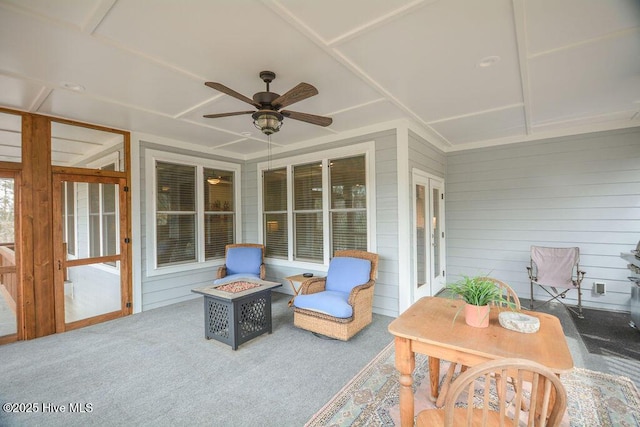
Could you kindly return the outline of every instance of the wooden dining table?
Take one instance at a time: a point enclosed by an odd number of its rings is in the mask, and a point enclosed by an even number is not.
[[[559,318],[548,314],[521,310],[522,313],[537,317],[540,321],[540,329],[535,333],[522,333],[504,328],[499,324],[498,316],[500,311],[510,309],[495,307],[491,309],[489,328],[477,328],[466,325],[461,307],[465,304],[464,300],[435,297],[424,297],[417,301],[397,318],[389,324],[388,329],[395,337],[395,364],[400,376],[400,413],[402,426],[413,426],[414,418],[413,373],[415,366],[415,352],[429,356],[429,372],[431,391],[431,398],[435,402],[438,396],[438,385],[440,373],[440,359],[467,366],[472,366],[492,360],[504,358],[522,358],[531,360],[546,366],[558,375],[572,371],[573,361]]]

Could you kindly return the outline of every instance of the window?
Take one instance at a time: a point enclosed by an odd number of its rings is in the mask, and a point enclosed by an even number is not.
[[[233,172],[227,171],[204,168],[204,207],[205,229],[205,259],[222,258],[225,256],[225,246],[234,242],[234,212],[235,210],[233,192]]]
[[[332,237],[332,253],[338,250],[350,249],[367,250],[367,214],[366,205],[367,193],[365,159],[363,155],[349,158],[333,160],[330,164],[331,207],[330,209]]]
[[[160,266],[177,263],[196,262],[196,248],[195,235],[197,215],[196,208],[196,167],[158,161],[156,165],[156,184],[155,188],[156,200],[156,242],[157,246],[156,259],[156,265]]]
[[[146,180],[153,183],[153,190],[147,193],[147,219],[150,226],[147,233],[148,263],[147,275],[162,274],[190,269],[196,264],[207,266],[219,265],[225,254],[225,245],[234,243],[239,231],[239,218],[237,203],[239,199],[239,183],[237,179],[241,166],[228,163],[205,160],[193,157],[147,150],[146,161]]]
[[[336,250],[349,249],[369,250],[375,246],[373,225],[375,214],[370,208],[374,202],[367,188],[373,188],[373,172],[370,167],[373,163],[374,143],[366,143],[316,154],[281,160],[272,163],[275,168],[266,170],[267,163],[258,165],[262,178],[262,238],[266,248],[266,256],[276,265],[279,259],[303,264],[328,264],[330,258]]]
[[[294,247],[295,259],[300,261],[323,262],[323,212],[322,163],[314,163],[293,167],[293,195],[294,205],[293,209],[294,225]]]
[[[288,232],[287,209],[287,168],[281,168],[279,169],[265,171],[263,177],[263,186],[262,191],[264,204],[263,202],[265,257],[288,259]]]

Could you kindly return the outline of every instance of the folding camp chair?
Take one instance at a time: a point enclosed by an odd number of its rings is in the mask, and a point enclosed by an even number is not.
[[[538,285],[552,297],[535,308],[539,308],[551,301],[556,300],[564,305],[570,310],[574,312],[579,318],[583,318],[582,310],[581,289],[581,283],[586,273],[579,268],[579,247],[561,248],[531,246],[531,265],[527,267],[530,282],[531,296],[531,309],[534,310],[534,284]],[[560,299],[566,298],[566,293],[574,289],[578,290],[578,298],[577,311],[563,303]]]

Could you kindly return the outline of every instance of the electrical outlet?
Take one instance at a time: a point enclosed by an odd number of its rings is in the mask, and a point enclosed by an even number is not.
[[[595,293],[600,295],[604,295],[606,292],[606,283],[604,282],[594,282],[594,288],[593,288]]]

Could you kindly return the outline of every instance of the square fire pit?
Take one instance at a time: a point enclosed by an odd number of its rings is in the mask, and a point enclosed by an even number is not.
[[[271,289],[282,286],[282,283],[259,280],[241,280],[194,289],[191,292],[202,294],[204,298],[204,322],[206,339],[214,339],[229,345],[235,350],[240,345],[266,332],[272,334],[271,297]]]

